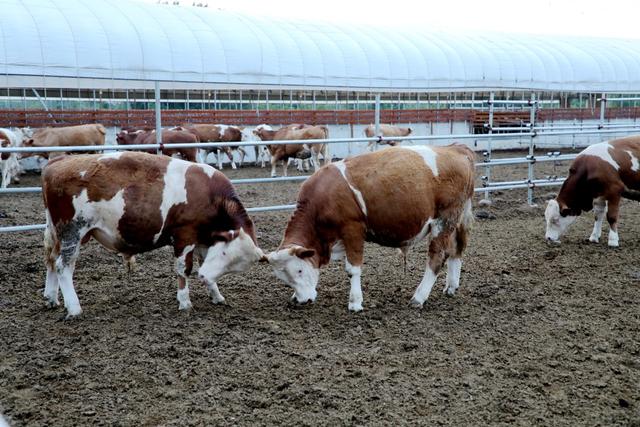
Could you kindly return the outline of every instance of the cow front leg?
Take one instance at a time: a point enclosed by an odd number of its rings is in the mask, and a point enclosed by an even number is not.
[[[213,304],[225,304],[225,299],[221,293],[220,292],[218,286],[216,282],[206,282],[207,288]]]
[[[447,258],[447,271],[446,284],[444,290],[445,293],[451,296],[453,296],[458,288],[459,287],[461,271],[462,263],[462,258]]]
[[[348,309],[353,312],[358,312],[363,310],[363,296],[361,286],[361,276],[362,270],[361,265],[352,265],[349,261],[345,259],[345,268],[350,277],[350,289]]]
[[[619,205],[620,200],[619,197],[608,201],[608,207],[606,215],[610,228],[608,239],[608,247],[619,247],[618,225]]]
[[[221,150],[216,150],[216,162],[219,170],[222,170],[223,168],[222,154]]]
[[[181,251],[175,250],[180,253],[176,260],[175,269],[178,276],[178,282],[177,299],[179,303],[179,310],[189,310],[192,306],[189,295],[189,290],[187,278],[191,272],[193,265],[193,251],[196,245],[187,245]]]
[[[595,221],[593,229],[588,241],[598,243],[601,235],[603,221],[607,212],[607,208],[606,201],[602,199],[595,199],[593,203],[593,208],[595,216]]]
[[[271,177],[275,177],[277,176],[276,169],[277,159],[275,156],[271,156]],[[285,163],[285,169],[284,167],[285,177],[286,175],[286,161]]]
[[[342,245],[344,245],[345,261],[345,269],[350,277],[350,289],[348,309],[352,312],[358,312],[363,310],[363,295],[361,287],[361,278],[363,261],[364,243],[364,231],[361,227],[349,229],[346,233],[343,233]],[[336,247],[337,252],[335,256],[339,256],[342,248]]]
[[[286,159],[283,159],[283,176],[286,177],[287,177],[287,171],[288,163],[289,159],[288,158],[284,158]]]

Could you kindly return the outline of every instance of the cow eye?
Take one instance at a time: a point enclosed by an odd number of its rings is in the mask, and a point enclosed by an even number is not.
[[[302,269],[298,270],[298,274],[302,274],[302,270],[300,270]]]
[[[223,256],[226,256],[226,252],[224,250],[222,253]]]

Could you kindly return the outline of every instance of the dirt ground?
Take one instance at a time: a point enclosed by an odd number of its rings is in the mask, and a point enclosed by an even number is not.
[[[411,253],[406,273],[396,250],[368,245],[363,275],[364,313],[348,313],[348,278],[341,264],[333,264],[321,272],[317,303],[298,307],[287,303],[291,292],[262,264],[243,274],[222,279],[219,286],[229,305],[212,306],[202,285],[192,283],[192,312],[178,313],[172,255],[167,248],[140,255],[137,270],[127,276],[119,257],[90,242],[83,250],[75,274],[76,287],[84,312],[78,320],[62,321],[64,309],[46,309],[41,294],[44,283],[41,232],[0,234],[0,410],[12,425],[397,425],[640,425],[640,207],[628,202],[622,206],[620,249],[608,249],[605,236],[600,245],[586,242],[592,226],[592,215],[581,217],[558,247],[544,243],[543,199],[556,189],[537,190],[537,209],[525,205],[525,191],[506,191],[493,196],[494,206],[475,209],[484,218],[476,222],[464,260],[460,290],[454,298],[442,295],[442,276],[422,310],[409,307],[409,300],[424,271],[426,252],[423,244]],[[44,222],[40,194],[0,196],[0,225]],[[237,186],[245,206],[291,203],[300,183]],[[253,215],[263,250],[276,249],[290,212]],[[524,178],[526,167],[502,167],[493,173],[497,180]],[[566,165],[536,164],[537,177],[566,174]],[[249,167],[225,172],[234,177],[268,176],[268,170]],[[38,176],[26,176],[21,185],[40,185]]]

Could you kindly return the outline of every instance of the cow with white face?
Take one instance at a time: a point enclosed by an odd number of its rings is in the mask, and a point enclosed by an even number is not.
[[[428,242],[429,252],[426,272],[411,301],[414,306],[422,306],[429,295],[440,269],[446,260],[448,270],[445,291],[452,296],[458,287],[462,262],[461,255],[466,246],[468,230],[472,220],[471,204],[474,188],[474,153],[465,146],[455,145],[446,147],[417,146],[404,148],[394,147],[387,150],[360,155],[322,167],[303,184],[298,196],[297,207],[288,224],[280,247],[266,257],[277,276],[294,290],[292,300],[302,303],[316,300],[319,269],[333,260],[344,260],[351,285],[348,308],[352,311],[363,310],[361,282],[364,242],[369,241],[385,246],[398,248],[405,254],[414,245],[426,238]]]
[[[134,152],[62,157],[51,161],[43,172],[43,192],[47,222],[44,237],[47,273],[44,295],[50,306],[58,305],[58,288],[62,293],[69,318],[81,314],[81,309],[73,284],[73,272],[82,244],[93,238],[109,250],[119,253],[128,261],[136,254],[171,245],[175,251],[178,280],[177,299],[181,310],[191,308],[187,279],[192,270],[194,254],[201,260],[198,276],[207,285],[213,303],[225,302],[217,287],[217,280],[225,274],[245,271],[254,262],[265,256],[256,245],[254,226],[228,179],[212,167],[169,157]]]
[[[548,242],[558,243],[569,227],[581,213],[593,210],[595,215],[595,223],[588,241],[599,242],[605,215],[610,227],[608,242],[609,247],[619,247],[618,224],[619,205],[622,198],[640,201],[640,137],[632,136],[589,146],[579,154],[570,167],[569,175],[563,184],[557,197],[549,201],[545,212],[546,230],[545,236]]]

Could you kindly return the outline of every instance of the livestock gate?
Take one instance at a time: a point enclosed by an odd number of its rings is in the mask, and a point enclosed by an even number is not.
[[[154,126],[159,139],[161,127],[190,123],[220,123],[241,125],[305,123],[335,126],[328,141],[342,157],[368,141],[385,142],[383,137],[365,138],[356,130],[369,124],[392,123],[418,125],[416,135],[392,139],[433,144],[463,141],[483,154],[477,165],[484,184],[475,191],[489,199],[491,190],[526,189],[532,204],[534,188],[560,185],[564,177],[535,178],[535,163],[568,161],[576,155],[560,154],[558,147],[576,148],[605,138],[637,132],[640,109],[640,46],[629,40],[512,36],[489,34],[464,35],[415,31],[405,33],[365,27],[341,27],[317,22],[308,33],[291,21],[271,20],[224,11],[141,4],[129,1],[106,0],[71,9],[69,0],[48,0],[57,10],[43,9],[44,0],[8,0],[8,8],[0,17],[0,26],[9,29],[1,37],[16,33],[26,43],[18,46],[2,39],[5,57],[0,56],[0,127],[57,126],[99,122],[109,127]],[[511,164],[528,164],[527,176],[517,181],[492,181],[492,168]],[[96,151],[104,147],[55,147],[49,148],[7,147],[0,152]],[[494,159],[492,151],[503,148],[527,148],[524,158]],[[235,185],[303,180],[306,176],[233,180]],[[23,192],[40,192],[40,187],[14,187],[0,190],[0,198]],[[41,224],[0,227],[0,232],[37,230],[45,226]],[[291,205],[249,207],[249,213],[294,209]],[[125,21],[130,15],[143,16],[126,31],[108,24]],[[72,34],[87,32],[86,27],[74,28],[80,22],[95,23],[95,32],[78,39]],[[206,142],[181,147],[219,147],[225,144]],[[137,149],[141,146],[108,146],[108,150]],[[28,23],[16,19],[26,12],[34,18]],[[243,146],[262,145],[258,140],[233,144]],[[295,144],[301,141],[276,141],[269,144]],[[547,150],[545,155],[536,155],[534,148]],[[108,16],[110,23],[99,22],[101,16]]]

